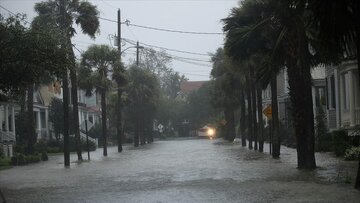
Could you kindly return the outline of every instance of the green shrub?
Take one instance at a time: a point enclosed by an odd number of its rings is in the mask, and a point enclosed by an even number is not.
[[[37,155],[27,155],[29,156],[25,156],[25,159],[26,163],[35,163],[40,162],[40,157]]]
[[[58,147],[47,147],[47,153],[59,153],[63,151]]]
[[[40,139],[35,145],[34,147],[35,151],[39,153],[46,152],[47,144],[46,140],[42,139]]]
[[[336,156],[342,156],[345,154],[345,150],[350,147],[348,136],[347,137],[347,132],[344,130],[337,130],[332,132],[333,142],[333,146],[334,152]]]
[[[2,144],[0,147],[0,158],[3,158],[5,155],[3,150],[5,149],[2,148]]]
[[[316,121],[315,128],[315,150],[318,151],[331,151],[331,136],[327,133],[326,120],[326,116],[322,108],[323,107],[321,107],[317,109]]]
[[[350,149],[346,149],[344,158],[346,159],[344,160],[358,160],[360,157],[360,147],[351,147]]]
[[[327,133],[320,136],[317,138],[316,151],[320,151],[327,152],[332,151],[333,147],[332,135],[331,133]]]
[[[96,149],[96,144],[92,141],[89,140],[89,151],[95,151]],[[82,149],[83,151],[87,151],[87,144],[86,140],[81,140],[82,145]]]
[[[46,152],[42,152],[41,157],[42,162],[43,161],[47,161],[48,160],[48,156]]]
[[[9,166],[11,163],[11,159],[7,158],[0,158],[0,167],[3,166]]]
[[[15,165],[13,166],[17,165],[17,156],[12,156],[11,159],[11,165]]]
[[[25,165],[27,163],[24,155],[20,153],[18,154],[17,155],[17,165]]]
[[[24,154],[25,152],[25,147],[26,149],[25,145],[17,143],[14,147],[14,152],[17,153]]]

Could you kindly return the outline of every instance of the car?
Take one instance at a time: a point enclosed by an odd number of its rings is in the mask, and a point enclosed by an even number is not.
[[[197,135],[200,138],[207,138],[214,139],[212,138],[216,137],[216,131],[215,127],[210,124],[208,124],[203,127],[199,129],[198,128]]]

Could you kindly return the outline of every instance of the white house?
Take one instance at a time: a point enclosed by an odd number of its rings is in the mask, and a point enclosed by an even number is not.
[[[0,147],[3,151],[3,153],[7,156],[12,156],[13,154],[13,144],[14,146],[16,140],[15,115],[15,110],[16,104],[12,102],[0,102]]]
[[[359,77],[357,67],[357,60],[347,60],[336,66],[328,67],[326,73],[327,101],[327,110],[328,126],[330,130],[333,130],[343,128],[347,128],[351,129],[360,124],[360,100]]]

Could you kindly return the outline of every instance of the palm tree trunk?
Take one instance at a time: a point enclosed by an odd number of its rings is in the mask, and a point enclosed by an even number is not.
[[[297,52],[295,56],[289,60],[288,72],[290,91],[290,97],[292,104],[292,110],[294,122],[295,133],[297,140],[297,147],[298,169],[312,169],[316,168],[314,149],[314,144],[315,140],[314,135],[314,121],[312,97],[312,91],[311,87],[312,85],[309,59],[308,58],[308,44],[304,33],[297,33]]]
[[[25,88],[21,88],[19,103],[20,101],[20,108],[19,121],[22,128],[25,128],[26,126],[26,118],[25,114],[26,108],[26,90]],[[19,133],[19,138],[18,143],[23,144],[23,145],[26,144],[26,135],[24,130],[21,130]]]
[[[63,134],[64,146],[64,163],[65,167],[69,167],[70,165],[70,160],[69,141],[69,98],[68,79],[68,75],[67,70],[65,70],[63,76],[63,101],[64,121],[64,130]]]
[[[229,128],[228,131],[229,129],[228,140],[231,142],[233,142],[236,136],[235,123],[235,118],[234,111],[232,107],[228,107],[228,118],[227,123],[229,123],[228,128]]]
[[[225,122],[226,120],[225,125],[225,139],[228,140],[229,140],[230,129],[229,124],[229,115],[228,108],[226,107],[224,108],[224,112]]]
[[[118,84],[117,97],[117,110],[116,108],[117,113],[116,118],[117,118],[116,122],[117,136],[118,148],[118,152],[122,152],[123,149],[122,144],[122,116],[121,99],[122,91],[119,87],[119,85]]]
[[[75,63],[75,58],[74,53],[72,48],[70,48],[69,51],[71,58],[71,60],[70,58],[72,64],[70,69],[71,89],[71,95],[73,107],[73,123],[75,138],[76,149],[78,158],[78,161],[82,161],[81,139],[80,138],[79,119],[78,99],[78,94],[77,89],[78,91],[77,82],[77,77]],[[71,40],[69,38],[68,43],[71,44]]]
[[[241,89],[240,96],[240,112],[241,110],[239,129],[240,127],[240,133],[242,142],[242,146],[246,146],[246,136],[245,132],[246,126],[246,119],[245,98],[244,91],[245,90]]]
[[[101,105],[102,111],[101,109],[102,115],[102,129],[103,145],[103,155],[106,156],[107,156],[107,125],[106,108],[106,92],[104,88],[102,88],[101,93]]]
[[[145,145],[146,143],[145,138],[144,123],[144,118],[142,118],[140,122],[140,145]]]
[[[253,130],[254,146],[254,150],[258,150],[258,146],[257,123],[257,112],[256,114],[257,109],[256,104],[257,106],[256,97],[256,85],[254,73],[253,67],[252,69],[251,67],[250,72],[251,88],[252,106],[252,112],[253,126]]]
[[[277,78],[276,74],[274,74],[271,79],[270,83],[271,89],[271,101],[272,113],[271,125],[272,137],[272,154],[273,158],[279,158],[280,154],[280,141],[279,128],[278,109],[277,90]]]
[[[253,126],[252,109],[252,101],[251,92],[250,87],[251,89],[251,83],[249,78],[247,75],[247,86],[246,91],[247,95],[248,113],[248,147],[249,149],[253,149]]]
[[[264,142],[264,132],[263,128],[264,126],[263,122],[262,109],[262,89],[260,85],[258,83],[257,94],[257,104],[259,124],[258,128],[259,136],[259,152],[263,152]]]
[[[138,119],[137,121],[135,121],[134,140],[134,147],[138,147],[139,145],[139,129],[140,127]]]
[[[358,83],[360,89],[360,63],[359,65],[360,59],[360,35],[359,37],[360,33],[360,26],[357,26],[357,33],[356,31],[357,41],[356,45],[357,47],[357,58],[358,72],[358,76],[359,80]],[[359,164],[357,172],[357,175],[355,183],[355,187],[356,189],[360,189],[360,156],[359,159]]]
[[[36,142],[37,138],[35,130],[34,113],[33,109],[34,93],[34,84],[32,83],[28,85],[27,90],[27,116],[28,128],[27,147],[26,153],[29,154],[34,154],[34,146]]]

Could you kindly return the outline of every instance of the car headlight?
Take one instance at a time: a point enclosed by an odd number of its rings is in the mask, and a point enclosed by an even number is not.
[[[210,136],[214,136],[215,134],[215,130],[211,128],[210,127],[207,131],[207,134]]]

